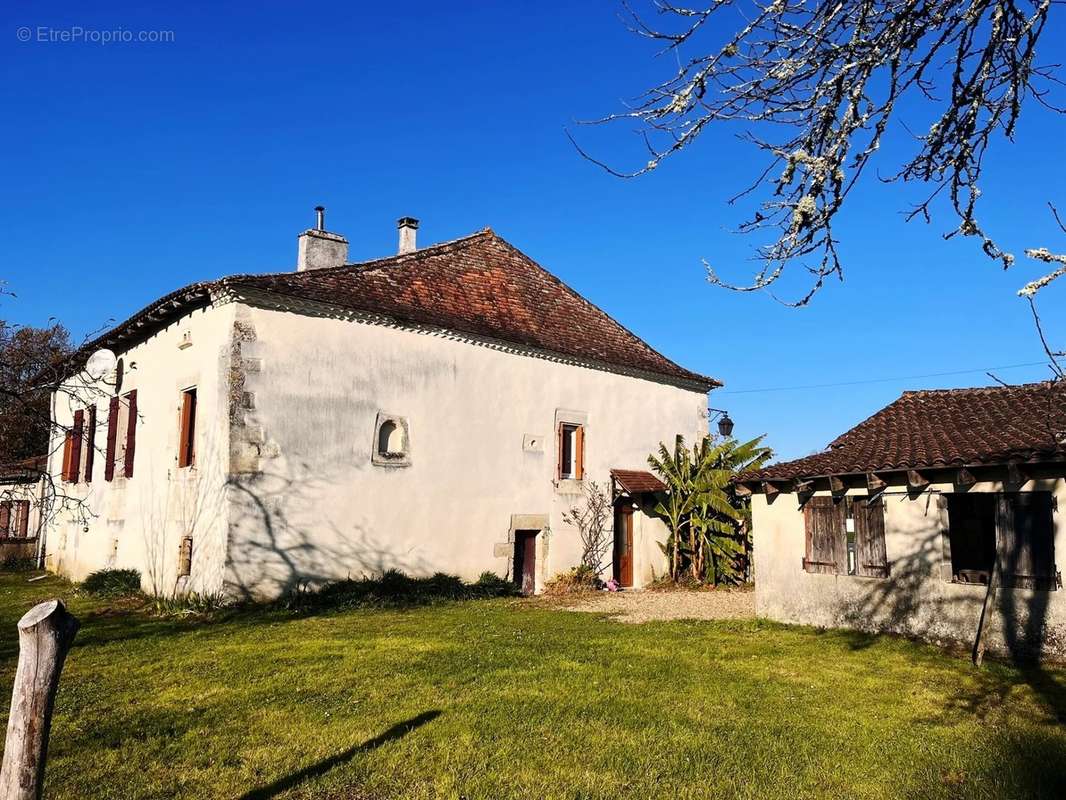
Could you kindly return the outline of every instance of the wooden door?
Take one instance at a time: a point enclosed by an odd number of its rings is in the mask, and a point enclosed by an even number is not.
[[[613,565],[613,577],[622,587],[631,587],[633,583],[633,509],[630,501],[624,501],[616,508]]]
[[[524,595],[531,595],[535,593],[535,576],[536,542],[537,531],[516,531],[515,536],[513,575],[513,581]]]

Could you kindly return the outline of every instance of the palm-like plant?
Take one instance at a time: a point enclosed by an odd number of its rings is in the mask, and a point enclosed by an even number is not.
[[[746,501],[736,493],[733,480],[739,473],[760,468],[772,456],[771,451],[762,445],[762,437],[741,443],[729,438],[716,442],[707,436],[689,451],[682,437],[677,436],[673,453],[660,443],[659,456],[649,456],[649,464],[669,487],[666,495],[654,509],[666,522],[670,530],[670,537],[664,548],[671,557],[671,577],[678,580],[685,565],[693,580],[699,582],[709,578],[716,584],[721,580],[737,580],[741,571],[740,556],[747,552],[749,511]]]

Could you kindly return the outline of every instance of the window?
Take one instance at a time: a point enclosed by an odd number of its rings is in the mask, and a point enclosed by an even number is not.
[[[410,465],[410,441],[408,424],[405,418],[391,414],[379,413],[377,417],[372,452],[372,463],[383,466],[392,466],[401,467]]]
[[[885,541],[884,504],[881,496],[872,500],[865,496],[831,497],[820,496],[810,498],[804,506],[806,552],[803,562],[803,570],[813,573],[855,575],[865,577],[888,577],[889,571]]]
[[[179,428],[179,441],[178,464],[180,468],[189,467],[195,465],[195,433],[197,398],[196,388],[190,388],[181,393],[181,407]]]
[[[80,475],[84,433],[84,410],[76,410],[74,414],[72,425],[66,433],[63,458],[62,479],[69,483],[77,483]]]
[[[948,534],[945,546],[945,563],[950,559],[951,581],[959,583],[988,584],[997,565],[1000,573],[1000,585],[1006,587],[1051,590],[1058,588],[1059,580],[1054,557],[1054,529],[1052,496],[1049,492],[952,494],[944,496],[947,508]]]
[[[561,422],[558,429],[558,456],[557,475],[560,480],[582,480],[584,469],[584,426],[579,424]]]
[[[84,437],[84,462],[82,466],[82,473],[87,484],[92,481],[92,477],[95,459],[95,435],[97,423],[97,417],[96,406],[94,405],[87,408],[87,422]]]
[[[134,464],[137,414],[137,392],[134,390],[121,397],[116,396],[110,399],[106,448],[105,481],[113,480],[117,466],[121,467],[121,474],[127,477],[132,477]]]
[[[5,500],[0,502],[0,538],[14,537],[27,539],[30,504],[28,500]]]

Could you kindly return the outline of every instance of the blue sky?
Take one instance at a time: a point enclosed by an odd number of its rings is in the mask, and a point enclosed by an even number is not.
[[[356,261],[394,252],[397,216],[418,216],[423,245],[490,226],[670,357],[727,383],[710,401],[731,411],[739,437],[762,434],[783,458],[811,453],[909,388],[986,385],[985,368],[1039,362],[1042,357],[1026,305],[1014,292],[1039,272],[1023,258],[1006,274],[970,241],[941,241],[952,220],[905,224],[900,213],[917,194],[871,182],[837,221],[847,281],[827,287],[808,309],[788,309],[764,294],[736,294],[707,285],[700,259],[707,258],[725,276],[740,280],[751,273],[751,242],[728,232],[742,213],[724,203],[761,165],[731,129],[707,133],[697,148],[637,182],[613,179],[577,156],[563,133],[573,120],[607,113],[673,68],[618,23],[616,2],[346,4],[325,1],[308,4],[5,4],[0,32],[0,88],[7,123],[0,128],[3,278],[18,297],[0,301],[0,318],[38,325],[55,316],[80,338],[183,284],[228,274],[289,269],[295,262],[296,235],[313,221],[313,205],[326,205],[328,227],[348,236]],[[985,177],[981,219],[1015,253],[1029,246],[1066,247],[1046,208],[1048,200],[1066,207],[1066,159],[1061,158],[1065,121],[1033,105],[1013,144],[998,145]],[[173,42],[96,44],[37,40],[37,30],[72,28],[173,31]],[[597,155],[623,165],[643,160],[632,136],[620,129],[577,131]],[[1062,288],[1044,298],[1043,313],[1050,332],[1066,336]],[[1053,19],[1044,41],[1045,62],[1066,47],[1065,26]],[[1011,383],[1042,378],[1046,367],[998,369]],[[896,138],[884,148],[880,169],[890,173],[904,140]],[[18,42],[18,27],[31,28],[31,42]],[[861,382],[817,389],[788,387]]]

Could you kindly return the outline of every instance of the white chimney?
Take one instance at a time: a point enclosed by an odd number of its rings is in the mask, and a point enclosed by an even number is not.
[[[325,230],[324,221],[325,207],[316,206],[316,227],[302,232],[298,238],[298,252],[297,271],[340,266],[348,262],[348,240],[342,236]]]
[[[419,220],[411,217],[403,217],[398,220],[397,224],[399,232],[399,244],[398,253],[402,255],[413,252],[417,249],[416,244],[416,233],[419,226]]]

